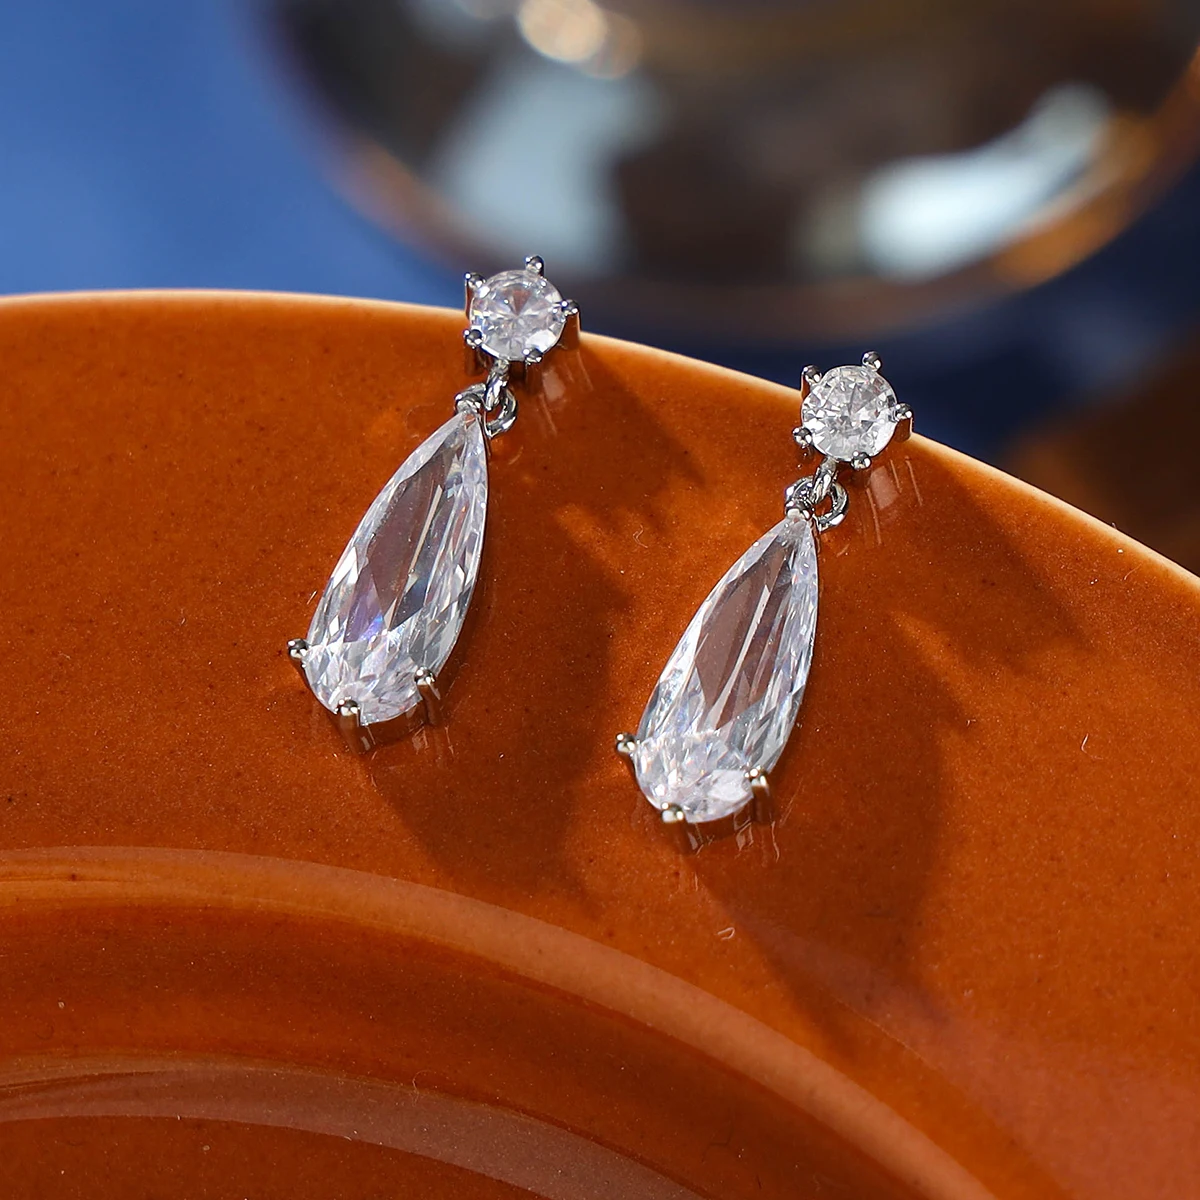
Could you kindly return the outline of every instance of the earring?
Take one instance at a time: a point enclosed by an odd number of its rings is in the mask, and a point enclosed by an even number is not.
[[[454,415],[410,454],[372,503],[338,561],[317,606],[306,638],[288,642],[289,657],[314,695],[333,716],[352,750],[368,751],[425,723],[438,724],[446,667],[465,620],[475,586],[484,538],[488,499],[488,450],[490,441],[508,431],[517,419],[517,402],[510,385],[560,342],[578,344],[578,306],[562,297],[545,276],[542,260],[532,255],[521,270],[506,271],[486,279],[472,273],[466,277],[466,344],[470,369],[487,371],[486,381],[469,386],[455,397]]]
[[[823,456],[813,475],[801,479],[785,490],[785,518],[750,547],[726,573],[695,614],[668,661],[647,703],[636,735],[618,734],[615,749],[629,760],[638,786],[666,823],[679,829],[690,849],[720,833],[772,819],[768,774],[781,756],[799,712],[812,657],[818,604],[817,537],[843,521],[850,497],[836,476],[844,464],[863,474],[895,434],[902,440],[911,434],[912,410],[899,403],[880,371],[880,357],[868,351],[860,366],[842,366],[823,375],[807,366],[801,382],[801,425],[792,435],[805,453]]]

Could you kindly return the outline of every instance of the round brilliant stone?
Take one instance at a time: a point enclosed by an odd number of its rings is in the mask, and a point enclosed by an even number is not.
[[[523,360],[535,351],[542,355],[557,343],[564,329],[565,321],[560,292],[543,276],[526,268],[502,272],[487,279],[475,289],[469,309],[469,325],[482,335],[482,348],[494,357],[511,361]]]
[[[802,425],[811,433],[813,449],[847,463],[859,455],[874,457],[887,445],[898,422],[898,405],[893,389],[874,368],[866,366],[842,366],[829,371],[811,388],[802,405]]]

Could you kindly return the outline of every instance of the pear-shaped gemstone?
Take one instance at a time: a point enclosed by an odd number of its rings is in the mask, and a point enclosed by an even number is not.
[[[815,540],[808,521],[790,516],[758,540],[727,572],[700,607],[668,661],[643,714],[632,756],[638,782],[647,798],[660,809],[678,805],[689,821],[702,822],[728,817],[749,803],[753,794],[748,771],[772,769],[782,753],[798,713],[810,667],[817,614],[818,584]]]
[[[416,679],[418,671],[441,672],[459,636],[474,590],[485,530],[488,484],[485,435],[478,415],[462,410],[437,430],[410,455],[372,503],[336,565],[311,621],[303,667],[310,686],[320,702],[333,711],[347,701],[357,702],[363,725],[390,720],[414,709],[420,700]]]

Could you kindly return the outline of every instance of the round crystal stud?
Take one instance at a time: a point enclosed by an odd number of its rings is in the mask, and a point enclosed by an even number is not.
[[[487,279],[474,290],[469,310],[469,325],[482,336],[481,348],[496,358],[512,361],[524,360],[532,352],[545,353],[557,343],[564,329],[565,321],[560,292],[543,276],[526,268],[499,273]]]
[[[802,423],[811,435],[813,448],[822,454],[847,462],[859,455],[874,457],[887,445],[898,422],[898,405],[893,389],[873,367],[856,365],[835,368],[825,373],[809,392],[802,405]]]

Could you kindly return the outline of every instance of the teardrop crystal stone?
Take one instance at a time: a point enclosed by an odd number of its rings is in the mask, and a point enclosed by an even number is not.
[[[415,675],[423,668],[438,676],[449,657],[462,628],[475,585],[485,530],[488,484],[485,436],[477,414],[462,410],[444,424],[409,456],[370,506],[338,562],[317,607],[308,632],[303,668],[314,695],[333,712],[345,701],[356,701],[363,725],[387,721],[411,711],[420,701]]]
[[[690,822],[711,821],[733,815],[753,798],[748,771],[772,769],[781,755],[798,714],[810,666],[817,615],[818,583],[815,540],[809,522],[795,516],[786,518],[751,546],[723,577],[698,610],[667,663],[641,718],[633,760],[639,786],[656,808],[680,807]]]

